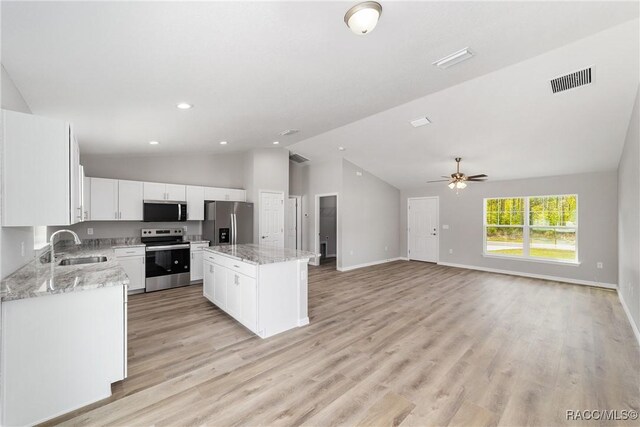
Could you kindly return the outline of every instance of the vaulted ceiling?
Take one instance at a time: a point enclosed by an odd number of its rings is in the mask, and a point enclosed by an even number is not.
[[[498,178],[563,171],[610,168],[613,159],[597,144],[593,156],[603,161],[585,158],[575,143],[557,152],[569,135],[591,145],[608,137],[617,155],[622,117],[630,114],[630,71],[634,64],[637,88],[637,28],[638,2],[383,2],[383,15],[375,31],[364,37],[353,35],[341,20],[352,2],[2,2],[2,62],[34,113],[72,121],[84,153],[127,154],[172,154],[186,152],[223,152],[270,146],[274,139],[316,160],[334,155],[336,140],[348,148],[341,154],[400,188],[417,184],[451,170],[453,155],[463,155],[470,172],[487,170]],[[595,63],[596,84],[553,97],[548,94],[548,79]],[[533,141],[558,164],[542,172],[514,167],[498,168],[506,159],[527,158]],[[469,45],[475,58],[444,71],[432,66],[431,62]],[[632,40],[619,40],[625,31],[604,37],[602,31],[614,27],[635,30]],[[427,114],[434,124],[413,129],[406,121]],[[297,134],[281,138],[277,133],[288,128],[300,129]],[[176,110],[176,102],[194,103],[193,110]],[[576,163],[560,157],[568,152],[577,154]],[[571,44],[592,35],[594,42]],[[149,146],[149,140],[159,140],[161,145]],[[491,153],[495,163],[482,156]]]

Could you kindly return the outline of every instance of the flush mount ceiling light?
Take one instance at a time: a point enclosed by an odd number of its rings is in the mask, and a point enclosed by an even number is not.
[[[436,66],[441,69],[446,69],[461,62],[473,57],[473,54],[468,47],[451,54],[432,63]]]
[[[346,149],[347,148],[340,146],[342,147],[338,147],[338,150],[341,151],[345,151]]]
[[[358,4],[349,9],[344,16],[344,22],[354,34],[361,35],[367,34],[375,28],[382,12],[382,6],[378,3],[374,1],[368,1]]]
[[[186,103],[179,103],[176,105],[178,109],[185,110],[191,109],[193,106],[192,104]]]
[[[275,141],[271,144],[276,145],[280,144],[279,143],[279,141]]]
[[[220,141],[220,145],[227,145],[228,142],[226,141]]]
[[[418,127],[426,125],[431,123],[429,119],[426,117],[422,117],[413,120],[410,122],[412,126],[417,128]]]
[[[151,140],[153,141],[149,141],[149,144],[152,145],[158,145],[159,143],[159,141]]]

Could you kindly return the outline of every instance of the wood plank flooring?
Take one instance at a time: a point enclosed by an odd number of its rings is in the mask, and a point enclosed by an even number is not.
[[[400,261],[342,273],[330,265],[309,268],[309,325],[265,340],[253,335],[202,297],[201,285],[129,297],[129,378],[113,386],[113,397],[47,423],[69,425],[108,425],[325,426],[348,425],[377,426],[500,426],[582,424],[566,420],[566,410],[640,409],[640,352],[615,291],[440,266],[426,263]],[[624,421],[588,421],[587,425],[625,425]]]

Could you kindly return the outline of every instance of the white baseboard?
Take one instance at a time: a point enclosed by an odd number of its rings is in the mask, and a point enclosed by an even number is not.
[[[621,292],[619,288],[617,292],[617,293],[622,306],[626,314],[633,331],[636,339],[638,342],[639,345],[640,343],[640,332],[637,325],[636,325],[627,305]]]
[[[475,270],[490,272],[494,273],[541,279],[566,283],[591,286],[617,290],[617,285],[615,284],[597,282],[584,280],[536,274],[507,270],[496,269],[470,265],[466,265],[446,262],[438,262],[439,265]]]
[[[298,321],[298,325],[299,327],[304,326],[309,324],[309,319],[307,316],[306,318],[300,319]]]
[[[377,265],[395,261],[404,260],[406,259],[401,257],[397,257],[395,258],[387,259],[360,264],[346,267],[339,268],[336,270],[343,272],[349,271],[361,268]]]

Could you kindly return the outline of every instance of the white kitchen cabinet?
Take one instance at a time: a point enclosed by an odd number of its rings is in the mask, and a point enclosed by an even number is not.
[[[116,258],[125,271],[130,281],[128,291],[139,291],[145,289],[145,247],[132,247],[130,248],[119,248],[115,249]]]
[[[166,192],[167,196],[166,200],[175,201],[186,201],[186,185],[170,184],[166,184]]]
[[[82,209],[83,221],[89,221],[90,207],[91,187],[90,182],[91,182],[90,178],[85,175],[84,167],[81,166],[82,186]]]
[[[1,180],[3,184],[2,226],[67,225],[77,222],[78,209],[80,205],[79,164],[79,151],[70,125],[63,121],[11,111],[2,110],[3,120],[2,175]]]
[[[239,201],[243,202],[246,201],[246,191],[241,189],[218,188],[216,187],[205,187],[205,194],[204,198],[208,201]]]
[[[191,260],[190,269],[190,278],[191,282],[197,282],[203,280],[203,249],[208,246],[208,242],[206,243],[201,243],[191,244],[190,249]]]
[[[118,182],[118,220],[143,221],[143,182],[120,180]]]
[[[208,299],[215,302],[214,291],[214,286],[215,282],[214,273],[214,263],[208,260],[203,260],[203,295]]]
[[[204,187],[198,186],[186,186],[187,215],[187,220],[204,220],[204,199],[205,201],[204,192]]]
[[[203,264],[205,271],[203,295],[251,331],[262,338],[266,338],[290,329],[308,324],[307,295],[307,272],[308,258],[304,257],[287,261],[263,264],[259,265],[241,261],[234,257],[223,254],[211,248],[205,248]]]
[[[75,224],[83,221],[82,190],[82,173],[80,163],[80,152],[78,143],[73,133],[70,133],[70,190],[71,212],[71,224]]]
[[[114,220],[118,220],[118,180],[101,178],[90,178],[91,195],[90,196],[90,217],[91,221]]]
[[[154,183],[144,182],[144,200],[153,200],[182,201],[186,201],[186,186],[177,184]]]

